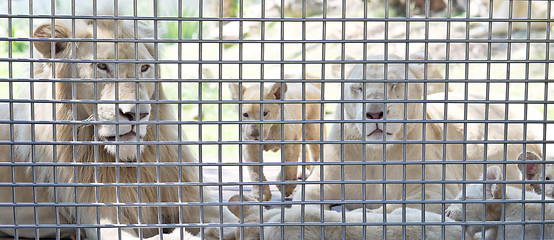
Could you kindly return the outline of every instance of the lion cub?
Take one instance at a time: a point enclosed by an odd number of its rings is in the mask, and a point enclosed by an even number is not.
[[[383,214],[359,209],[345,213],[345,218],[343,222],[343,213],[330,210],[323,210],[323,216],[320,208],[312,205],[306,205],[303,210],[300,205],[295,205],[290,208],[285,208],[283,213],[280,208],[263,209],[263,223],[274,224],[269,226],[264,226],[263,235],[265,240],[292,239],[318,240],[323,239],[337,239],[356,240],[361,239],[364,235],[363,225],[367,223],[378,223],[383,222]],[[420,209],[406,208],[405,219],[403,219],[403,211],[401,207],[386,215],[386,223],[398,223],[398,225],[387,225],[385,239],[406,239],[410,240],[415,239],[461,239],[463,234],[461,225],[446,225],[442,235],[442,215],[425,211],[425,219],[422,221],[422,213]],[[245,224],[260,223],[260,206],[254,205],[242,205],[242,218]],[[260,239],[260,226],[238,228],[235,232],[237,239]],[[365,227],[365,239],[383,239],[383,224],[369,225]],[[228,206],[229,210],[241,219],[240,205]],[[422,226],[416,224],[420,222],[433,222],[438,225],[427,225],[422,237]],[[236,194],[228,201],[233,202],[239,202],[240,197]],[[281,226],[275,225],[282,222],[287,224],[281,232]],[[400,226],[402,222],[417,223],[412,225]],[[323,228],[312,225],[323,223],[328,225]],[[342,226],[346,223],[359,223],[359,225],[349,226]],[[445,218],[444,222],[453,223],[453,219]],[[244,195],[243,201],[254,201]],[[308,223],[303,229],[299,226],[303,223]]]
[[[259,101],[262,92],[262,101],[286,100],[282,103],[241,103],[241,117],[243,121],[252,123],[243,124],[241,132],[243,141],[262,141],[263,151],[277,151],[281,149],[281,144],[263,144],[263,141],[287,141],[320,140],[320,124],[305,124],[305,130],[302,123],[286,123],[282,124],[275,121],[281,121],[282,117],[285,122],[292,120],[321,120],[320,104],[305,104],[305,110],[302,104],[292,104],[285,101],[290,100],[313,100],[321,100],[321,90],[312,84],[305,84],[305,88],[299,84],[276,83],[269,88],[265,88],[260,91],[260,85],[240,86],[236,83],[230,85],[232,100],[254,100]],[[284,161],[289,162],[297,162],[302,148],[300,144],[284,144]],[[260,162],[260,146],[255,144],[243,144],[244,154],[246,162]],[[268,185],[253,188],[251,195],[258,200],[261,187],[263,192],[263,200],[271,200],[271,193]],[[297,165],[285,166],[285,181],[292,181],[297,179]],[[255,181],[261,180],[267,181],[264,175],[259,173],[260,166],[249,166],[250,180]],[[310,160],[315,161],[319,159],[320,151],[320,144],[309,144]],[[290,196],[294,190],[296,184],[286,184],[285,189],[281,189],[281,185],[277,186],[284,196]],[[283,131],[284,136],[280,136]],[[284,129],[280,130],[282,125]]]
[[[497,221],[514,222],[529,221],[533,222],[542,221],[540,216],[544,216],[544,220],[549,221],[554,220],[554,203],[544,203],[544,209],[542,203],[532,202],[543,199],[541,195],[531,191],[523,191],[519,188],[499,183],[488,183],[484,184],[468,184],[466,188],[465,200],[481,200],[492,201],[485,204],[485,212],[483,215],[483,203],[465,203],[465,221]],[[522,233],[524,233],[524,239],[554,239],[554,225],[548,224],[531,224],[527,223],[524,227],[523,224],[508,224],[504,225],[504,233],[502,233],[502,226],[487,225],[485,233],[485,239],[489,240],[496,239],[522,239]],[[463,205],[459,204],[451,204],[446,211],[446,216],[458,221],[462,221],[464,214]],[[486,181],[497,181],[503,179],[502,170],[497,166],[492,166],[487,168]],[[468,226],[468,234],[473,235],[475,239],[481,239],[480,226]],[[517,202],[512,202],[500,203],[499,200],[508,200],[525,201],[529,201],[524,204]],[[463,200],[463,191],[457,195],[456,200]],[[551,197],[545,196],[545,201],[554,201]],[[522,220],[523,212],[524,207],[525,218]],[[544,232],[540,231],[542,226]],[[485,191],[482,190],[485,185]]]
[[[538,180],[549,181],[554,180],[554,166],[551,164],[542,164],[538,161],[542,160],[542,158],[536,154],[532,152],[528,152],[524,155],[526,155],[525,160],[533,162],[525,164],[525,169],[523,169],[523,164],[518,164],[518,167],[522,173],[522,176],[527,180]],[[549,197],[554,198],[554,183],[550,182],[552,183],[544,184],[544,194]],[[540,195],[543,191],[543,184],[538,183],[530,184],[531,189]],[[523,160],[523,153],[521,153],[518,158],[518,160]],[[544,177],[542,176],[543,170],[542,170],[544,165]]]

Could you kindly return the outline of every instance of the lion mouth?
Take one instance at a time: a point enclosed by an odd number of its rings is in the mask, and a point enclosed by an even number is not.
[[[134,131],[130,131],[124,134],[120,135],[119,136],[119,141],[135,141],[137,136],[135,132]],[[104,137],[106,141],[116,141],[116,136],[114,135],[115,136],[110,136]]]
[[[373,135],[377,135],[382,136],[383,134],[383,130],[382,130],[378,128],[377,128],[366,136],[368,136],[368,137]],[[392,135],[392,133],[386,132],[387,135]]]

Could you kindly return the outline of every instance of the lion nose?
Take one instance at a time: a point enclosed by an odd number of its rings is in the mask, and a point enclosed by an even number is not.
[[[119,114],[125,118],[126,118],[130,121],[136,121],[136,112],[133,111],[125,112],[121,109],[119,109]],[[139,113],[139,119],[137,120],[141,120],[150,114],[146,112],[141,112],[143,113]]]
[[[366,114],[366,118],[371,119],[382,119],[383,117],[383,112],[367,112]]]
[[[250,134],[250,136],[256,139],[260,138],[259,137],[259,130],[253,130]]]

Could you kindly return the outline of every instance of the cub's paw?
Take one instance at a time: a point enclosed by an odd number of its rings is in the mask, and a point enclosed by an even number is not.
[[[286,184],[288,185],[284,185],[284,189],[282,189],[282,185],[277,185],[277,187],[281,193],[282,194],[286,197],[287,197],[291,196],[294,191],[296,187],[296,185],[294,185]]]
[[[461,208],[456,205],[453,204],[445,210],[445,216],[452,219],[456,221],[460,221],[462,220],[461,216],[462,210],[461,212]]]

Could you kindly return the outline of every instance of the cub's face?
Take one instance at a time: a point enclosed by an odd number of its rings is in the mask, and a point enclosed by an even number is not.
[[[269,121],[277,121],[281,120],[281,108],[280,104],[270,103],[245,103],[240,106],[241,115],[241,119],[246,123],[242,125],[241,133],[244,140],[256,140],[267,139],[274,124]],[[233,100],[239,100],[239,95],[241,95],[240,100],[248,101],[249,100],[260,101],[260,94],[262,92],[263,101],[272,101],[284,99],[287,85],[284,83],[277,83],[264,88],[260,93],[260,86],[258,85],[248,86],[250,87],[243,86],[239,88],[238,84],[234,84],[230,85],[231,92]]]

